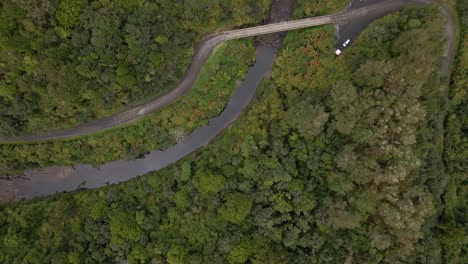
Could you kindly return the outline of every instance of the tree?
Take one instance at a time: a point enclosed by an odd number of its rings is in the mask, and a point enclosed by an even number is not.
[[[233,193],[226,196],[226,201],[223,205],[219,210],[220,215],[222,216],[224,220],[235,224],[239,224],[242,223],[250,212],[252,205],[252,201],[249,196],[241,193]]]
[[[209,194],[215,194],[219,192],[223,187],[225,183],[225,179],[224,177],[219,175],[215,175],[210,171],[198,170],[196,174],[196,176],[198,180],[196,187],[199,192],[204,195]]]
[[[248,238],[244,238],[229,252],[228,259],[229,263],[246,263],[248,259],[252,254],[254,249],[254,245],[252,241]]]
[[[286,120],[291,127],[298,129],[303,136],[308,139],[312,139],[320,133],[328,119],[329,115],[325,110],[323,106],[314,105],[306,100],[308,99],[302,99],[301,101],[293,105],[286,113]]]
[[[87,0],[60,0],[59,3],[56,14],[57,19],[63,28],[68,29],[78,24],[81,18],[79,18],[83,8],[87,5]]]
[[[186,263],[187,256],[188,254],[185,248],[179,245],[177,245],[173,244],[170,248],[168,252],[167,251],[166,259],[169,264],[182,264]]]
[[[122,244],[127,242],[136,242],[141,238],[143,234],[140,228],[137,223],[135,215],[127,212],[119,212],[111,218],[109,223],[110,225],[110,229],[112,237],[112,243],[117,244]]]

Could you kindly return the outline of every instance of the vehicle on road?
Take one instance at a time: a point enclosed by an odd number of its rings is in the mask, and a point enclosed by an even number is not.
[[[343,47],[345,47],[350,43],[350,39],[346,40],[343,44]]]

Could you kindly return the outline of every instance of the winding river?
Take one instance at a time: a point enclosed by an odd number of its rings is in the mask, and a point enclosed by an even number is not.
[[[234,92],[227,106],[220,116],[211,119],[208,125],[197,129],[180,143],[162,151],[153,151],[141,159],[129,161],[123,160],[109,163],[97,168],[86,165],[80,165],[73,167],[53,167],[42,170],[25,171],[25,178],[18,178],[11,181],[1,183],[0,192],[4,193],[8,192],[11,196],[27,199],[53,194],[57,192],[73,191],[79,188],[97,188],[109,184],[122,182],[143,174],[163,168],[179,160],[198,149],[205,146],[223,130],[237,119],[250,102],[255,94],[256,90],[263,78],[272,68],[277,48],[266,46],[257,47],[256,63],[249,70],[243,82]]]
[[[198,128],[176,145],[164,150],[158,150],[151,152],[140,159],[134,160],[121,160],[108,163],[97,168],[89,165],[78,165],[73,167],[63,166],[52,167],[43,169],[25,171],[22,177],[0,182],[0,199],[11,200],[30,199],[50,195],[61,192],[68,192],[80,189],[89,189],[101,187],[106,185],[119,183],[153,171],[159,170],[182,159],[191,153],[205,146],[238,118],[252,100],[263,78],[270,73],[284,34],[274,34],[274,37],[267,40],[256,46],[256,63],[250,67],[242,83],[236,88],[223,112],[217,117],[211,119],[208,125]],[[276,22],[287,20],[290,16],[295,0],[280,0],[275,3],[267,23]]]
[[[126,160],[114,161],[97,168],[87,165],[78,165],[74,167],[52,167],[44,169],[26,171],[23,177],[0,182],[0,194],[2,199],[29,199],[64,192],[74,191],[81,188],[92,189],[129,180],[152,171],[159,170],[182,159],[191,153],[205,146],[238,118],[254,97],[257,89],[264,77],[271,72],[282,38],[282,34],[276,34],[274,38],[269,38],[268,42],[262,41],[256,50],[256,62],[249,70],[245,78],[232,95],[224,111],[217,117],[211,119],[208,125],[197,129],[192,133],[183,139],[183,141],[163,151],[157,150],[149,153],[144,158],[130,161]],[[284,21],[290,16],[290,11],[294,4],[295,0],[279,0],[272,12],[270,22]],[[365,28],[363,24],[367,25],[378,17],[368,20],[356,21],[354,27],[360,30],[349,30],[353,33],[344,37],[355,37]],[[353,28],[352,23],[348,23],[347,28]],[[338,41],[342,40],[343,36],[339,36]]]

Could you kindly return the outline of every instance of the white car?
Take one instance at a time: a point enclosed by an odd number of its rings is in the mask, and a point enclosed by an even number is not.
[[[350,43],[350,39],[347,39],[349,40],[345,40],[347,41],[343,43],[343,47],[345,47]]]
[[[339,49],[337,49],[335,52],[336,55],[338,56],[343,52]]]

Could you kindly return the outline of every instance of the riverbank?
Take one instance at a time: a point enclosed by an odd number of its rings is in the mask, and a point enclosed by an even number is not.
[[[21,198],[31,198],[63,191],[72,191],[78,188],[96,188],[107,184],[116,183],[162,168],[184,157],[199,148],[206,145],[218,134],[236,120],[253,97],[257,87],[262,79],[271,69],[278,45],[283,35],[278,33],[276,36],[258,44],[256,62],[248,72],[242,84],[235,90],[225,108],[219,116],[211,119],[208,125],[199,128],[189,135],[185,136],[181,142],[164,150],[154,151],[137,160],[112,162],[96,168],[86,165],[75,165],[71,167],[54,167],[46,169],[26,171],[23,177],[15,177],[9,181],[0,183],[1,193],[9,194]],[[269,19],[287,19],[291,12],[285,12],[279,13],[273,11]],[[55,184],[51,185],[50,182],[63,181],[59,190]],[[288,3],[291,10],[294,1],[284,1],[280,4]]]

